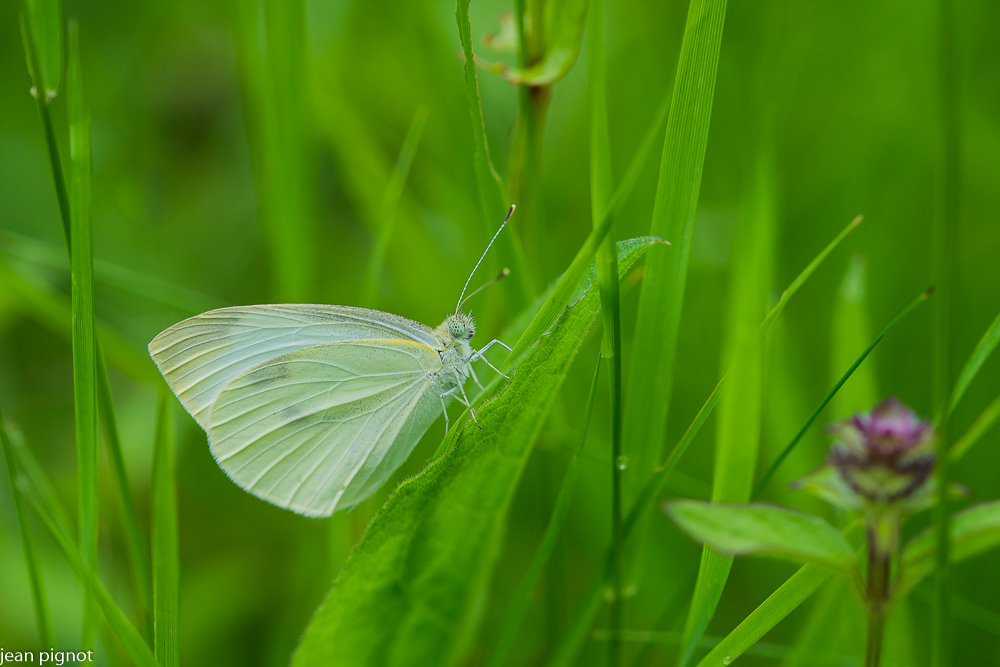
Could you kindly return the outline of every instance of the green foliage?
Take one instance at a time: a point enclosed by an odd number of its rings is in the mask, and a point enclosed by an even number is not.
[[[528,352],[516,368],[508,387],[476,411],[481,430],[467,420],[450,433],[451,448],[415,477],[401,484],[369,525],[304,636],[293,662],[295,666],[372,664],[395,665],[455,664],[462,661],[477,626],[490,577],[498,557],[510,501],[528,456],[569,366],[599,311],[592,278],[579,286],[586,292]],[[619,264],[625,272],[651,243],[624,245]]]
[[[551,85],[566,76],[572,68],[578,56],[587,22],[589,0],[552,0],[544,3],[544,35],[542,39],[544,50],[537,62],[533,62],[529,66],[512,68],[501,67],[500,71],[510,83],[523,86],[546,86]],[[533,30],[539,30],[537,26],[532,26]],[[543,4],[537,1],[532,4]]]
[[[163,388],[160,393],[154,448],[152,491],[153,497],[151,536],[152,558],[154,648],[157,661],[162,667],[177,667],[180,663],[179,639],[180,635],[180,608],[178,524],[176,503],[175,460],[171,410],[172,396]]]
[[[957,562],[977,555],[1000,544],[1000,501],[991,501],[974,505],[952,516],[949,521],[949,552],[950,562]],[[934,570],[937,544],[936,532],[932,529],[927,529],[908,543],[904,550],[901,563],[900,586],[904,591],[910,588]]]
[[[839,570],[850,571],[856,566],[853,550],[839,532],[822,519],[784,508],[760,503],[741,504],[725,503],[711,503],[693,500],[675,500],[665,504],[663,509],[674,522],[697,541],[709,545],[720,552],[732,555],[742,555],[759,553],[775,555],[801,561],[819,563]]]

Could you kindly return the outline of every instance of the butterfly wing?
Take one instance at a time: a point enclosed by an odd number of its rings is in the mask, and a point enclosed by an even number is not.
[[[239,375],[263,363],[298,349],[320,344],[352,340],[393,339],[412,341],[439,350],[441,344],[429,327],[389,313],[341,306],[293,304],[231,307],[210,311],[183,321],[163,331],[149,345],[150,354],[172,389],[185,407],[207,432],[211,427],[208,417],[211,408],[225,387]]]
[[[297,350],[260,364],[232,380],[221,392],[209,413],[209,439],[214,457],[231,478],[244,489],[272,503],[311,516],[328,516],[336,510],[351,507],[372,494],[401,464],[440,412],[440,400],[431,375],[442,368],[439,353],[426,345],[404,340],[358,340],[349,342],[322,344]]]

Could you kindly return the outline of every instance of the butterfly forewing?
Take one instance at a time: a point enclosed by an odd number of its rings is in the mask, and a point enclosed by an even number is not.
[[[412,341],[439,350],[440,342],[428,326],[391,314],[352,307],[298,304],[234,307],[214,310],[183,321],[162,332],[149,344],[150,352],[161,372],[185,407],[206,431],[210,431],[209,411],[224,388],[239,375],[263,363],[293,351],[320,344],[354,340],[387,339]]]
[[[358,503],[384,483],[403,462],[440,411],[440,398],[429,389],[433,373],[442,368],[439,353],[424,344],[403,340],[356,340],[305,347],[265,362],[234,378],[220,393],[209,414],[211,450],[222,467],[243,488],[268,501],[308,515],[323,516]]]

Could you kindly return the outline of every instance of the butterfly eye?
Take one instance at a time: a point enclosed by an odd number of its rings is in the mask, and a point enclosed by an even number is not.
[[[466,325],[462,322],[458,320],[453,320],[449,325],[449,332],[452,337],[456,339],[466,338],[468,334]]]

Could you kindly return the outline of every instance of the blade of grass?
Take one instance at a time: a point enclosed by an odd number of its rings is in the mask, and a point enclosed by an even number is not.
[[[849,265],[838,291],[833,310],[833,334],[831,338],[831,367],[836,379],[843,368],[848,367],[852,361],[871,339],[871,325],[866,306],[867,273],[865,257],[855,254]],[[834,408],[835,414],[851,414],[857,411],[871,409],[879,400],[875,370],[872,363],[858,368],[851,380],[839,394]]]
[[[669,477],[719,402],[728,377],[723,375],[681,438],[661,465],[656,468],[641,490],[636,500],[630,507],[623,526],[623,531],[626,542],[630,539],[636,526],[643,522],[664,488]],[[602,592],[610,576],[610,554],[606,551],[602,568],[584,593],[568,630],[564,634],[549,664],[554,666],[575,664],[577,655],[594,616],[600,607]],[[763,336],[787,304],[823,261],[862,220],[859,215],[827,245],[796,277],[783,292],[779,300],[758,327],[758,335]]]
[[[855,361],[841,377],[789,443],[762,477],[755,487],[752,498],[756,499],[762,492],[777,469],[790,453],[814,421],[861,364],[891,329],[915,308],[922,303],[934,293],[934,289],[932,288],[923,292],[912,301],[889,323]]]
[[[35,548],[18,479],[19,470],[14,457],[13,446],[8,436],[2,412],[0,410],[0,439],[6,464],[20,532],[29,582],[31,589],[40,646],[53,646],[53,634],[52,625],[45,596],[41,564]]]
[[[426,107],[421,107],[416,112],[405,137],[396,162],[386,187],[379,213],[379,228],[376,242],[373,247],[361,293],[361,303],[369,307],[375,307],[378,291],[378,284],[382,275],[385,257],[396,224],[396,213],[417,148],[425,126],[428,114]]]
[[[63,225],[63,230],[68,246],[70,235],[70,200],[62,165],[50,105],[52,99],[57,95],[62,72],[63,54],[63,26],[60,0],[25,0],[21,22],[22,35],[29,72],[33,85],[32,94],[36,103],[45,134],[51,168]]]
[[[631,505],[661,456],[669,408],[678,329],[680,324],[694,219],[705,155],[726,7],[726,0],[691,0],[678,62],[670,113],[666,130],[650,233],[680,244],[676,252],[658,254],[648,259],[640,293],[630,377],[626,393],[630,398],[625,408],[623,439],[629,446],[629,466],[625,474],[625,503]]]
[[[620,308],[617,257],[613,224],[597,250],[597,269],[599,281],[603,327],[602,354],[608,363],[611,427],[611,498],[612,584],[609,621],[612,636],[608,644],[610,666],[621,664],[620,643],[617,638],[621,629],[623,588],[622,563],[622,478],[626,465],[622,450],[622,361]],[[605,8],[604,0],[591,0],[587,28],[588,36],[590,104],[590,180],[592,223],[596,230],[600,225],[600,214],[607,208],[613,189],[613,183],[606,101],[606,75],[604,30]]]
[[[144,300],[161,304],[185,312],[201,312],[230,305],[224,300],[112,262],[94,257],[95,280],[97,284],[115,288]],[[55,246],[38,239],[8,231],[0,231],[0,251],[8,257],[27,262],[60,272],[67,272],[66,253]]]
[[[249,92],[249,105],[262,226],[267,237],[272,281],[279,301],[305,301],[314,282],[312,183],[305,132],[306,122],[305,99],[307,94],[305,50],[304,9],[302,0],[266,0],[262,3],[251,2],[241,3],[237,6],[245,84]]]
[[[994,320],[984,333],[966,362],[952,390],[946,406],[941,409],[946,410],[948,414],[938,414],[937,423],[942,423],[954,410],[975,377],[1000,342],[1000,313]]]
[[[595,366],[593,378],[585,407],[579,421],[580,429],[575,448],[568,465],[551,515],[543,537],[519,585],[512,598],[500,631],[495,642],[487,665],[491,667],[500,667],[507,664],[506,659],[528,610],[530,603],[530,597],[535,585],[554,549],[570,508],[578,479],[582,452],[586,439],[600,372],[600,359]]]
[[[722,367],[731,369],[727,374],[731,388],[720,400],[711,498],[713,502],[744,502],[749,499],[760,446],[763,397],[763,359],[765,338],[759,335],[757,323],[764,310],[773,269],[774,227],[773,166],[766,148],[759,151],[733,247],[740,249],[733,260]],[[706,545],[703,549],[701,563],[684,629],[685,640],[678,665],[687,665],[716,610],[734,559]]]
[[[949,451],[949,455],[952,462],[960,460],[1000,418],[1000,395],[990,403],[976,419],[963,436],[956,441]]]
[[[91,166],[89,114],[84,109],[79,43],[79,28],[75,21],[69,23],[69,58],[67,90],[70,132],[71,188],[71,258],[74,404],[78,477],[79,542],[85,565],[96,571],[98,547],[98,410],[96,392],[96,337],[94,323],[94,295],[93,290],[90,175]],[[91,645],[94,626],[92,618],[92,604],[88,594],[85,598],[83,622],[85,647]]]
[[[936,210],[934,216],[932,266],[936,283],[943,290],[935,314],[933,365],[933,386],[936,405],[943,406],[948,399],[953,368],[951,307],[953,291],[957,285],[953,260],[956,243],[956,230],[960,224],[961,142],[959,103],[960,67],[955,38],[955,11],[952,0],[939,0],[939,45],[939,132]],[[936,468],[937,496],[931,517],[938,537],[935,579],[936,599],[932,629],[931,664],[935,667],[945,667],[950,664],[951,644],[949,529],[949,464],[948,449],[951,445],[949,433],[949,410],[936,422],[937,438],[936,444],[937,462]]]
[[[165,387],[161,387],[158,410],[154,451],[152,493],[152,523],[151,536],[153,575],[154,625],[154,644],[156,660],[161,667],[177,667],[179,663],[179,564],[174,447],[170,406],[173,400]]]
[[[477,70],[473,51],[468,6],[470,0],[456,0],[456,20],[465,59],[465,74],[466,90],[474,141],[474,168],[479,196],[483,229],[492,236],[494,220],[509,208],[503,184],[492,163],[487,139],[478,83]],[[535,282],[515,225],[501,240],[507,256],[511,258],[522,305],[530,302],[536,294]]]
[[[551,291],[508,355],[501,366],[501,370],[512,368],[525,351],[555,322],[570,299],[580,279],[588,269],[603,239],[610,231],[612,224],[633,191],[647,158],[651,152],[666,115],[667,108],[664,104],[632,159],[621,181],[615,190],[600,222],[588,236],[567,269]]]
[[[22,485],[22,492],[52,536],[60,549],[90,595],[96,602],[108,623],[123,646],[132,662],[143,667],[157,667],[156,660],[138,631],[129,621],[127,617],[108,592],[95,573],[94,569],[87,563],[84,554],[73,544],[71,539],[53,518],[52,513],[36,493],[32,486]]]
[[[127,551],[133,575],[133,581],[137,594],[137,618],[146,620],[152,601],[151,574],[147,542],[137,514],[127,473],[106,367],[100,345],[97,349],[98,397],[101,422],[119,502],[119,508]]]

